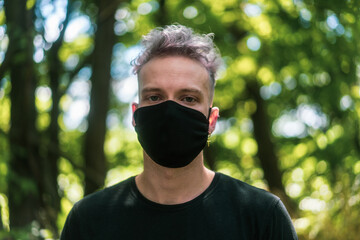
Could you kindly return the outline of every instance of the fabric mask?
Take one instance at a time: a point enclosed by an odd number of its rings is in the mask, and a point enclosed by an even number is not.
[[[181,105],[173,101],[166,101],[159,104],[148,106],[138,108],[134,113],[135,129],[138,135],[138,139],[144,150],[155,162],[162,166],[170,168],[177,168],[186,166],[193,161],[206,145],[208,134],[209,122],[205,115],[198,111]]]

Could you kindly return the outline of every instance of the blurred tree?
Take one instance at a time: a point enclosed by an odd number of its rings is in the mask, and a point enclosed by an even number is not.
[[[59,29],[59,36],[52,46],[49,50],[47,55],[49,86],[51,90],[51,94],[52,106],[50,112],[50,122],[44,138],[46,145],[46,149],[44,149],[45,155],[43,179],[46,196],[44,200],[48,218],[46,219],[51,227],[52,231],[56,237],[58,232],[57,223],[58,214],[61,210],[60,203],[61,197],[59,194],[57,181],[59,173],[58,166],[61,153],[59,143],[59,136],[60,128],[58,122],[61,110],[60,109],[60,100],[63,94],[61,93],[60,86],[61,79],[65,72],[63,65],[59,56],[59,52],[64,42],[65,30],[67,27],[72,13],[74,9],[74,3],[70,0],[68,3],[66,11],[66,15],[62,25],[62,29]]]
[[[211,169],[224,172],[256,186],[265,188],[279,195],[290,209],[299,208],[298,215],[294,215],[294,223],[301,239],[358,239],[357,219],[360,203],[360,110],[359,29],[359,2],[355,1],[259,0],[195,1],[136,0],[124,1],[53,0],[27,1],[0,1],[0,196],[1,218],[6,231],[9,220],[6,212],[9,207],[11,227],[29,225],[54,232],[47,237],[57,238],[56,225],[61,227],[70,208],[82,196],[110,184],[141,171],[141,149],[129,124],[129,104],[135,96],[131,87],[137,85],[128,62],[141,51],[137,44],[141,36],[154,27],[176,22],[187,25],[202,33],[214,32],[216,43],[222,53],[224,61],[217,83],[214,105],[219,106],[221,117],[210,147],[205,149],[205,160]]]
[[[7,23],[7,31],[9,42],[3,66],[9,72],[12,85],[10,97],[11,101],[11,125],[9,133],[10,147],[11,154],[10,158],[8,180],[8,195],[11,227],[17,228],[26,226],[30,224],[32,220],[37,218],[39,214],[39,210],[42,204],[41,196],[42,176],[42,169],[39,151],[39,134],[35,127],[36,114],[35,105],[35,90],[37,81],[34,69],[34,64],[32,59],[34,48],[32,41],[34,33],[34,29],[32,24],[34,15],[34,10],[33,6],[29,6],[26,1],[18,0],[13,1],[5,1],[4,6]]]
[[[100,188],[104,185],[107,169],[106,159],[104,151],[104,146],[106,131],[106,119],[109,108],[111,75],[110,73],[113,48],[115,41],[114,25],[115,21],[114,16],[119,0],[107,0],[105,1],[98,1],[97,28],[95,36],[92,68],[90,106],[90,110],[88,118],[88,127],[85,138],[84,156],[85,160],[85,194],[89,194]]]

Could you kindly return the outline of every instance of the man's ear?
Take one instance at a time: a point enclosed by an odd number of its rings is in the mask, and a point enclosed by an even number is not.
[[[131,108],[132,106],[132,125],[135,127],[136,124],[133,116],[135,111],[138,109],[138,104],[134,102],[133,101]]]
[[[219,116],[220,116],[219,113],[219,108],[215,107],[212,107],[211,110],[209,118],[209,136],[215,129],[216,123]]]

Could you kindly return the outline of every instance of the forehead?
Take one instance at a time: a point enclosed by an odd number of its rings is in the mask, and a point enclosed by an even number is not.
[[[160,70],[161,72],[170,73],[178,72],[187,73],[200,72],[205,73],[205,71],[208,75],[206,68],[198,61],[197,60],[182,56],[176,55],[172,55],[168,56],[162,56],[153,58],[142,67],[139,73],[139,77],[140,76],[145,72],[153,71],[157,71]]]
[[[186,85],[190,84],[197,85],[206,85],[204,90],[204,91],[209,90],[209,76],[208,72],[204,66],[200,62],[193,59],[181,56],[166,56],[164,57],[157,57],[152,59],[143,66],[140,71],[138,75],[139,83],[139,88],[143,87],[143,86],[148,84],[163,85]]]

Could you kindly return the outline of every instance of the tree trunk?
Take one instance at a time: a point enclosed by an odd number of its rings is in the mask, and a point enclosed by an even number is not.
[[[296,212],[296,207],[291,200],[286,194],[284,186],[282,182],[282,173],[279,168],[278,163],[278,159],[276,155],[275,147],[271,139],[271,127],[269,123],[268,116],[266,112],[266,108],[264,100],[260,97],[260,89],[258,84],[255,79],[254,81],[247,81],[247,88],[253,99],[256,103],[256,110],[251,116],[253,122],[254,128],[254,136],[258,144],[258,154],[257,154],[264,172],[264,177],[268,184],[270,191],[279,196],[286,206],[290,214],[294,216]]]
[[[27,1],[19,0],[5,0],[4,4],[7,23],[7,32],[9,39],[9,43],[8,50],[11,55],[8,64],[12,86],[10,95],[11,103],[11,125],[9,133],[9,139],[11,155],[9,164],[8,183],[8,193],[10,216],[10,227],[24,227],[31,223],[36,217],[41,204],[40,192],[41,172],[42,171],[37,142],[38,142],[38,133],[35,127],[36,112],[35,107],[35,93],[36,82],[33,63],[33,9],[27,9],[26,4]]]
[[[93,56],[92,70],[93,70],[91,82],[92,84],[90,106],[90,110],[88,118],[88,127],[85,138],[84,154],[85,160],[85,193],[86,195],[95,191],[103,186],[106,175],[106,160],[104,152],[104,144],[106,132],[106,120],[109,103],[109,96],[111,73],[110,75],[112,52],[115,38],[114,29],[114,16],[116,9],[116,5],[117,1],[111,0],[104,0],[102,1],[97,1],[99,10],[98,12],[97,29],[95,37],[95,46]]]
[[[65,20],[63,23],[63,27],[59,37],[53,44],[52,48],[49,50],[48,54],[49,74],[50,86],[52,93],[52,108],[50,114],[50,124],[47,133],[47,155],[44,161],[44,170],[43,175],[44,189],[46,193],[44,201],[46,208],[47,220],[48,228],[52,230],[55,238],[58,238],[57,219],[60,209],[60,197],[58,191],[58,187],[57,178],[59,173],[58,170],[58,161],[60,156],[59,141],[59,131],[58,118],[60,114],[59,102],[62,95],[59,89],[60,79],[64,71],[62,65],[62,63],[59,58],[59,51],[62,45],[65,31],[69,21],[69,17],[72,11],[72,1],[70,0],[68,3],[67,11]]]
[[[48,144],[47,149],[47,156],[44,160],[44,171],[43,176],[44,182],[44,186],[46,193],[45,203],[49,222],[47,223],[51,226],[48,227],[52,229],[52,232],[57,233],[57,224],[56,226],[58,212],[60,211],[60,197],[58,191],[58,185],[57,181],[58,173],[59,145],[59,130],[58,119],[60,111],[59,106],[60,95],[59,92],[59,81],[60,75],[58,70],[61,63],[52,55],[49,58],[49,65],[50,86],[52,93],[52,108],[50,114],[50,118],[51,118],[49,127],[47,131]],[[57,54],[57,52],[54,48],[54,50],[51,54]]]
[[[155,12],[154,17],[154,22],[157,26],[161,26],[162,27],[166,25],[170,24],[169,19],[168,10],[167,12],[166,5],[166,0],[159,0],[159,7],[157,11]]]

